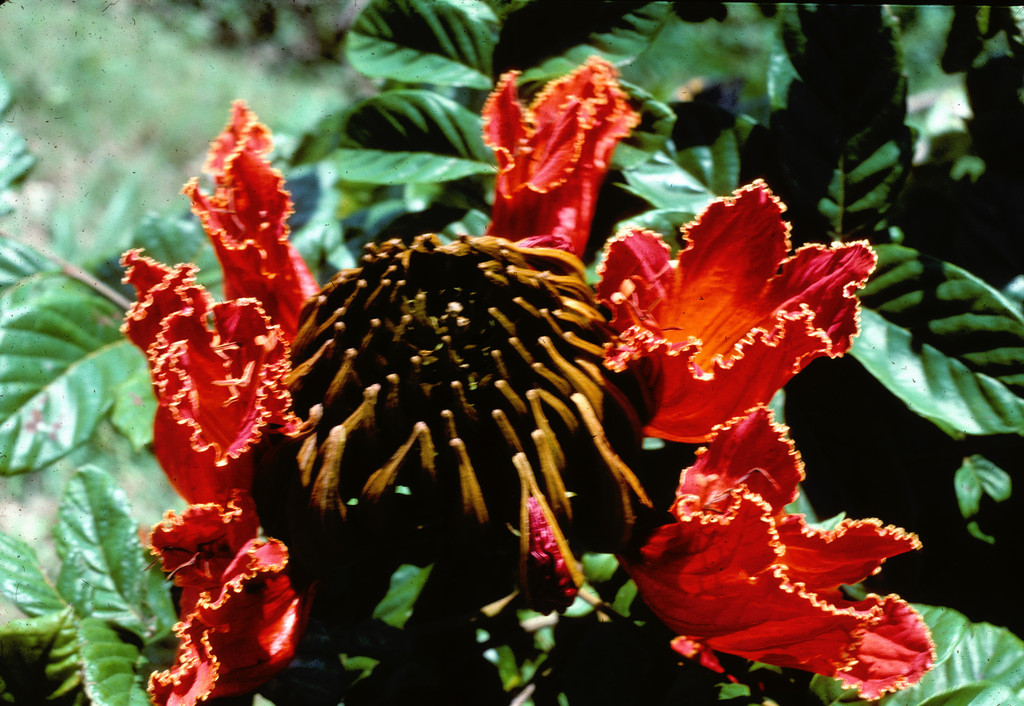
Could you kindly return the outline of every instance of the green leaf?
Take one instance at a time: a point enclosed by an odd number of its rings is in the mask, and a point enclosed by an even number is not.
[[[27,278],[43,272],[51,272],[59,269],[57,265],[37,251],[29,246],[5,237],[0,237],[0,295],[10,287]]]
[[[392,574],[388,590],[381,602],[376,606],[373,612],[373,617],[393,627],[402,628],[411,616],[416,602],[433,568],[432,564],[424,567],[408,564],[403,564]]]
[[[0,475],[31,471],[45,466],[87,441],[113,402],[113,390],[121,380],[145,363],[140,353],[118,332],[123,313],[108,301],[95,296],[76,283],[61,277],[38,276],[8,290],[0,300]]]
[[[427,83],[450,86],[462,86],[486,90],[491,88],[491,60],[497,37],[497,18],[489,6],[479,0],[375,0],[365,6],[346,37],[346,56],[355,68],[367,76],[389,78],[408,83]]]
[[[654,153],[664,149],[672,135],[672,130],[676,120],[676,114],[669,105],[656,99],[641,87],[619,80],[620,85],[628,92],[634,104],[639,101],[640,124],[631,130],[630,134],[617,145],[613,154],[611,166],[612,170],[620,170],[636,166],[648,160]]]
[[[46,577],[32,547],[16,538],[0,533],[0,592],[12,603],[28,615],[35,616],[62,610],[67,604]]]
[[[895,18],[882,6],[804,5],[783,8],[783,48],[773,56],[769,69],[769,91],[772,108],[771,125],[780,159],[781,178],[792,217],[809,233],[827,231],[833,239],[846,240],[867,237],[885,227],[885,215],[905,183],[912,155],[912,135],[904,123],[906,115],[906,80],[903,73]]]
[[[898,245],[878,245],[879,266],[862,295],[861,333],[854,343],[852,354],[885,386],[918,414],[928,419],[957,439],[966,434],[1024,433],[1024,331],[1024,318],[1012,303],[982,280],[959,268]]]
[[[1024,692],[1024,642],[1008,630],[985,623],[972,623],[962,614],[949,608],[923,605],[914,605],[930,628],[936,649],[936,665],[916,685],[872,703],[878,706],[983,706],[1020,706]],[[837,681],[826,677],[816,676],[811,683],[811,690],[827,704],[866,704],[870,702],[855,699],[853,690],[843,690]]]
[[[997,502],[1008,500],[1012,491],[1012,481],[1008,473],[980,455],[976,454],[964,459],[962,466],[956,473],[954,481],[957,487],[957,496],[959,507],[964,518],[970,518],[978,513],[981,499],[983,494],[987,495]]]
[[[341,224],[338,215],[340,197],[337,187],[337,170],[329,163],[323,162],[290,171],[287,176],[287,186],[294,204],[294,212],[289,219],[290,241],[297,249],[314,275],[328,264],[330,253],[340,246],[343,240]],[[338,267],[334,267],[330,273],[332,276]]]
[[[57,706],[83,706],[88,701],[80,688],[82,678],[79,670],[74,620],[71,610],[67,610],[26,620],[12,621],[0,627],[0,704],[53,704]]]
[[[687,171],[664,152],[658,152],[648,161],[636,167],[622,171],[626,181],[625,189],[648,202],[657,209],[671,211],[700,212],[716,197],[699,178]]]
[[[35,158],[29,153],[27,142],[15,129],[6,124],[0,124],[0,216],[5,215],[12,210],[6,199],[8,189],[22,180],[35,163]],[[11,95],[6,81],[0,76],[0,119],[4,118],[11,106]]]
[[[536,3],[528,4],[510,14],[503,25],[495,62],[499,69],[529,67],[521,76],[524,82],[545,80],[570,73],[592,56],[598,55],[613,63],[626,63],[644,51],[658,34],[671,15],[671,3],[652,2],[647,4],[629,3]]]
[[[108,621],[146,638],[157,632],[156,620],[145,604],[147,589],[147,560],[140,542],[137,523],[131,518],[127,497],[104,471],[88,467],[77,472],[68,483],[59,510],[55,538],[58,553],[63,562],[57,582],[58,591],[72,604],[79,615]]]
[[[471,175],[494,172],[490,153],[482,141],[482,122],[480,116],[453,101],[428,91],[404,90],[388,92],[355,105],[343,123],[341,148],[336,154],[339,176],[348,181],[376,184],[398,184],[448,181]]]
[[[136,451],[140,451],[152,442],[154,420],[157,404],[147,367],[139,366],[133,374],[118,385],[114,392],[115,400],[111,413],[110,421],[119,432],[129,440]]]
[[[83,618],[80,623],[77,638],[85,689],[93,706],[147,706],[150,702],[135,673],[135,667],[140,657],[138,648],[121,640],[116,632],[103,621],[95,618]]]
[[[132,234],[131,248],[143,248],[145,255],[159,262],[172,266],[179,263],[192,263],[199,267],[196,281],[210,289],[215,298],[219,295],[219,286],[222,280],[222,272],[211,243],[205,234],[197,218],[189,217],[147,215]]]

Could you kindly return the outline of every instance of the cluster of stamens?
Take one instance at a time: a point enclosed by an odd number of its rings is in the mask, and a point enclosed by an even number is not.
[[[638,451],[644,412],[643,387],[632,372],[612,373],[603,367],[604,346],[611,335],[575,256],[556,250],[524,248],[494,237],[467,238],[446,244],[427,234],[408,245],[396,240],[368,247],[359,268],[342,271],[306,305],[292,351],[293,370],[288,380],[296,412],[306,422],[300,435],[270,455],[274,475],[288,474],[302,514],[314,517],[314,535],[337,533],[328,543],[343,547],[353,531],[377,538],[441,527],[510,527],[519,532],[525,548],[528,529],[527,499],[534,498],[551,522],[561,549],[569,532],[590,548],[611,552],[628,540],[639,507],[650,503],[626,461]]]

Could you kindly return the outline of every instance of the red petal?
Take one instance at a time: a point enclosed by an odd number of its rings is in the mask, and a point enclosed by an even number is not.
[[[790,579],[804,583],[813,589],[858,583],[879,570],[884,560],[922,547],[917,536],[894,526],[884,526],[877,520],[845,520],[834,530],[816,530],[807,526],[801,515],[788,515],[777,524],[780,538],[786,547],[785,561]]]
[[[312,599],[312,591],[297,592],[287,572],[287,548],[277,540],[260,541],[252,540],[242,547],[225,573],[219,590],[204,592],[175,629],[181,641],[177,663],[168,671],[153,674],[150,678],[150,693],[156,704],[190,704],[202,700],[251,692],[284,668],[292,659],[304,629]]]
[[[228,299],[250,297],[258,299],[275,322],[279,324],[289,341],[296,334],[302,303],[320,289],[302,259],[288,240],[289,231],[287,219],[293,211],[290,196],[284,188],[284,177],[264,158],[270,147],[269,132],[258,123],[254,114],[235,103],[231,124],[214,143],[207,164],[213,172],[216,188],[212,195],[202,194],[196,179],[191,180],[184,189],[214,246],[225,275],[225,295]]]
[[[548,236],[567,239],[577,254],[585,249],[594,212],[596,196],[608,168],[611,155],[616,145],[639,121],[639,115],[630,108],[627,97],[616,82],[614,68],[604,60],[593,58],[582,67],[568,76],[548,84],[528,110],[518,102],[515,87],[516,72],[505,73],[484,109],[484,139],[495,151],[499,166],[492,222],[487,233],[514,240]]]
[[[672,643],[677,650],[714,668],[717,663],[707,650],[720,651],[763,662],[839,677],[870,699],[918,681],[935,659],[927,628],[900,598],[870,596],[860,603],[842,600],[838,582],[875,570],[888,557],[919,546],[915,537],[873,521],[846,524],[831,532],[815,532],[803,527],[802,516],[790,515],[768,498],[785,503],[801,474],[797,456],[763,408],[721,430],[691,468],[685,470],[675,511],[678,522],[657,529],[635,556],[622,556],[622,563],[636,583],[643,598],[664,623],[681,636]]]
[[[201,318],[205,316],[213,302],[202,287],[195,284],[196,266],[189,264],[178,265],[173,270],[141,254],[142,250],[128,250],[122,257],[121,263],[126,269],[124,282],[134,285],[137,293],[137,300],[129,310],[122,330],[145,354],[154,342],[168,316],[179,311],[189,312]]]
[[[925,623],[912,607],[894,595],[881,599],[881,613],[866,627],[856,651],[851,655],[850,664],[832,675],[838,677],[847,688],[857,688],[862,697],[872,700],[915,684],[933,667],[935,659],[934,646]]]
[[[759,407],[746,417],[734,420],[717,434],[710,445],[699,450],[696,462],[683,473],[677,494],[681,499],[690,496],[699,499],[688,502],[687,506],[695,511],[708,510],[718,511],[729,502],[731,491],[742,486],[757,494],[769,505],[780,510],[795,499],[798,493],[797,486],[804,476],[802,463],[793,445],[785,436],[785,428],[774,424],[771,413],[766,407]]]
[[[214,305],[212,330],[203,318],[181,312],[171,316],[152,351],[151,362],[159,401],[154,434],[154,452],[175,488],[190,503],[225,502],[233,489],[250,490],[254,463],[247,452],[267,430],[290,432],[299,422],[291,411],[291,400],[283,379],[290,369],[287,345],[282,341],[278,328],[270,323],[255,301],[243,300]]]
[[[846,352],[857,329],[857,300],[854,291],[865,283],[875,264],[875,255],[864,242],[833,246],[806,246],[788,259],[788,226],[781,218],[783,207],[760,181],[738,190],[734,197],[715,202],[683,233],[690,243],[672,264],[652,233],[629,230],[610,243],[597,293],[613,312],[612,324],[620,333],[623,343],[610,349],[606,364],[619,370],[638,358],[653,357],[661,369],[655,392],[658,404],[645,432],[677,441],[705,440],[713,427],[758,404],[766,403],[793,375],[818,356],[836,357]]]
[[[227,159],[243,145],[248,151],[261,155],[269,154],[272,150],[272,140],[269,130],[259,122],[256,116],[242,100],[235,100],[232,105],[229,122],[223,131],[212,143],[203,167],[204,173],[215,174],[222,172]]]
[[[170,574],[176,585],[201,590],[208,590],[220,586],[225,571],[234,560],[238,551],[249,541],[257,537],[259,522],[254,502],[247,494],[236,493],[226,505],[211,503],[190,505],[181,515],[168,510],[163,521],[155,526],[150,533],[150,543],[153,552],[159,556],[164,571]]]

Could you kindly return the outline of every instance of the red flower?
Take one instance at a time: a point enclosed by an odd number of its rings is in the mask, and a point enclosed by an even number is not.
[[[180,641],[176,663],[168,670],[150,675],[149,692],[155,703],[176,706],[191,705],[208,699],[251,692],[291,662],[304,630],[314,591],[297,591],[287,571],[287,548],[279,540],[259,540],[255,537],[258,523],[251,500],[244,497],[225,506],[210,504],[189,507],[180,517],[170,513],[153,531],[151,543],[177,584],[184,586],[181,602],[183,619],[174,627]]]
[[[678,635],[672,647],[708,667],[722,671],[713,650],[835,677],[870,700],[917,682],[934,663],[934,649],[926,626],[914,610],[897,596],[870,595],[863,601],[848,601],[841,595],[839,584],[853,584],[878,571],[885,559],[920,547],[917,537],[893,526],[883,526],[878,520],[844,521],[833,531],[809,528],[802,515],[788,514],[783,507],[797,498],[797,484],[803,477],[802,462],[782,428],[773,425],[768,409],[760,407],[745,418],[735,419],[717,432],[709,446],[699,450],[697,463],[683,472],[673,511],[677,522],[658,528],[636,555],[622,560],[648,606]]]
[[[272,320],[280,326],[289,341],[295,336],[302,303],[320,290],[302,258],[288,240],[287,217],[293,212],[291,199],[284,187],[284,177],[271,167],[264,156],[273,148],[270,133],[241,100],[233,103],[231,121],[212,145],[203,169],[214,177],[215,191],[211,196],[202,193],[194,177],[182,190],[192,200],[194,212],[200,219],[213,244],[225,275],[224,289],[226,298],[252,297],[259,300]]]
[[[515,241],[530,238],[526,244],[558,247],[578,254],[582,253],[587,243],[597,195],[616,145],[639,121],[639,115],[628,106],[627,95],[617,86],[615,69],[607,62],[595,57],[567,77],[550,82],[527,109],[518,101],[516,86],[518,72],[512,71],[503,75],[483,109],[485,142],[494,149],[499,168],[491,224],[487,233]]]
[[[641,358],[654,363],[656,408],[645,433],[672,440],[698,442],[706,439],[714,426],[767,401],[797,372],[819,356],[838,357],[847,351],[858,328],[856,289],[863,285],[874,268],[877,257],[865,242],[833,246],[805,245],[790,256],[789,225],[780,218],[785,207],[758,181],[713,204],[682,231],[686,245],[674,262],[660,235],[637,229],[626,230],[611,241],[601,268],[597,295],[611,308],[621,343],[608,351],[606,364],[616,371]]]
[[[194,283],[194,266],[184,264],[172,270],[134,251],[125,253],[126,281],[136,286],[139,298],[128,313],[124,329],[129,338],[147,354],[158,402],[154,434],[154,452],[175,488],[189,503],[225,502],[234,488],[250,488],[254,466],[249,451],[266,430],[289,431],[298,425],[283,378],[289,369],[288,350],[279,327],[271,323],[256,300],[244,299],[215,304],[203,288]]]
[[[250,495],[255,466],[252,449],[265,433],[294,433],[299,425],[285,381],[290,370],[288,341],[294,336],[302,303],[318,288],[287,237],[291,204],[280,175],[263,158],[270,148],[270,134],[240,102],[235,104],[229,128],[213,143],[206,167],[215,176],[216,192],[211,198],[200,193],[194,180],[185,187],[221,260],[229,302],[216,303],[195,280],[195,265],[167,267],[133,250],[124,254],[125,280],[135,287],[138,297],[127,316],[123,331],[147,356],[158,404],[154,432],[154,452],[175,488],[192,505],[180,515],[170,513],[151,533],[151,547],[174,582],[181,587],[178,658],[172,669],[151,675],[149,692],[156,703],[182,705],[252,691],[292,661],[312,600],[312,589],[297,590],[287,567],[288,548],[277,539],[258,539],[259,519]]]

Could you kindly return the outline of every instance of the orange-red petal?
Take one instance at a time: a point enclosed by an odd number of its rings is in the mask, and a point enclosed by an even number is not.
[[[247,451],[268,431],[290,432],[299,423],[291,410],[291,398],[283,380],[289,370],[288,349],[279,327],[271,323],[257,302],[243,299],[215,305],[202,287],[194,283],[194,267],[185,264],[171,269],[132,250],[123,256],[127,269],[126,280],[136,287],[139,298],[129,311],[124,328],[127,334],[147,355],[158,403],[154,433],[154,451],[175,488],[189,503],[228,502],[232,489],[250,490],[254,464]]]
[[[805,246],[789,257],[788,224],[781,219],[784,208],[760,180],[737,191],[733,197],[714,202],[683,232],[687,244],[674,262],[659,235],[638,229],[625,230],[609,243],[597,292],[613,312],[612,325],[620,334],[620,342],[609,348],[606,364],[620,370],[640,358],[652,359],[659,371],[654,384],[655,412],[645,430],[648,434],[678,441],[703,441],[714,427],[758,404],[766,403],[791,377],[818,356],[838,357],[847,351],[857,330],[858,302],[855,292],[873,271],[877,257],[866,243]]]
[[[920,618],[900,597],[870,595],[863,601],[845,601],[838,587],[841,582],[858,580],[876,570],[886,558],[920,546],[915,536],[872,520],[844,523],[832,531],[811,530],[800,516],[786,513],[783,504],[803,473],[799,457],[765,408],[722,428],[692,467],[684,471],[674,512],[677,522],[656,529],[635,556],[622,557],[623,565],[637,584],[641,597],[678,636],[672,645],[681,653],[715,669],[713,650],[839,678],[869,699],[917,682],[935,660],[928,630]]]
[[[214,194],[203,194],[195,178],[183,187],[213,244],[225,276],[225,296],[229,299],[248,297],[258,299],[289,341],[295,336],[302,304],[319,289],[307,266],[288,239],[289,231],[287,220],[293,211],[290,197],[284,186],[284,179],[280,172],[272,168],[266,158],[271,146],[269,132],[242,102],[233,105],[231,122],[211,147],[206,166],[215,179]]]
[[[159,558],[163,569],[177,586],[193,589],[195,593],[190,600],[184,595],[181,604],[189,606],[197,597],[198,591],[211,589],[220,585],[225,571],[234,560],[239,549],[258,535],[259,521],[254,502],[247,493],[238,492],[225,504],[214,503],[194,504],[179,514],[169,510],[162,521],[153,527],[150,534],[150,548]]]
[[[298,425],[284,379],[289,370],[288,348],[277,326],[272,325],[256,301],[239,300],[213,305],[210,320],[184,311],[168,316],[156,344],[149,349],[158,402],[154,435],[154,452],[175,488],[190,503],[225,502],[233,489],[250,490],[254,465],[249,451],[266,431],[289,432]]]
[[[149,692],[155,704],[173,706],[188,706],[208,699],[251,692],[284,668],[293,658],[307,620],[313,592],[297,590],[286,570],[288,559],[287,549],[279,540],[252,540],[245,544],[225,571],[219,589],[202,592],[175,629],[180,641],[177,663],[169,670],[152,674],[149,683]]]
[[[628,105],[628,97],[617,84],[615,69],[608,62],[595,57],[571,74],[547,84],[528,109],[519,102],[516,89],[517,71],[504,74],[483,109],[485,142],[494,149],[499,168],[491,224],[487,233],[513,240],[530,239],[531,244],[563,247],[579,254],[586,246],[599,189],[609,168],[611,156],[616,146],[639,121],[639,115]]]

